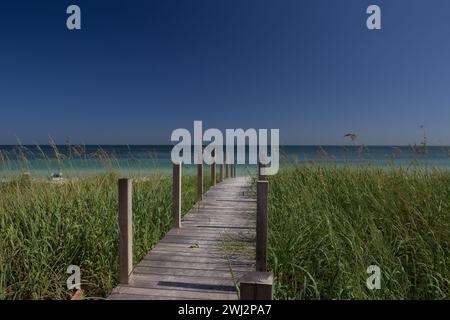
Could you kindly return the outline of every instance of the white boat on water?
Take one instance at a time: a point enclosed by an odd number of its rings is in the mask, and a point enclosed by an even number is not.
[[[64,180],[62,172],[52,172],[51,175],[51,180],[54,181],[60,181]]]

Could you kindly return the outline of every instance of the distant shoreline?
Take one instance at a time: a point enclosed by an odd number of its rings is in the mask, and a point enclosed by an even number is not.
[[[81,146],[75,145],[8,146],[2,145],[0,149],[0,177],[20,175],[25,172],[29,172],[34,176],[48,177],[53,173],[63,173],[64,177],[102,174],[109,171],[117,171],[122,174],[144,176],[157,172],[170,174],[172,169],[171,155],[172,145],[106,145],[102,146],[90,145]],[[356,166],[367,165],[379,167],[388,167],[393,165],[406,168],[412,167],[450,169],[450,147],[424,146],[354,146],[280,146],[280,162],[281,166],[310,163],[326,166]],[[238,164],[237,173],[239,175],[254,171],[254,165],[244,165]],[[195,174],[195,166],[186,165],[183,170],[187,174]],[[246,162],[249,158],[249,149],[247,148]]]

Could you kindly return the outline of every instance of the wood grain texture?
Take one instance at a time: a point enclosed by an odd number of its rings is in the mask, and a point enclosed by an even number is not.
[[[268,186],[268,181],[257,181],[257,205],[256,228],[256,271],[267,271],[267,241],[268,223],[267,208]]]
[[[245,274],[240,280],[240,300],[272,300],[273,296],[273,286],[274,278],[272,272],[251,272]]]
[[[214,186],[215,186],[217,181],[216,180],[216,152],[214,148],[211,153],[211,156],[213,160],[212,162],[211,169],[211,185]]]
[[[182,179],[182,163],[178,163],[173,165],[173,185],[172,190],[173,196],[172,194],[173,200],[172,208],[173,220],[173,228],[181,228],[181,195],[182,189],[181,191]]]
[[[197,164],[197,200],[200,201],[203,199],[203,163],[199,164]]]
[[[119,265],[120,273],[119,277],[120,283],[127,284],[131,282],[131,275],[133,264],[133,250],[132,241],[133,237],[132,232],[132,179],[119,179],[118,185],[119,193],[119,261],[120,259]]]

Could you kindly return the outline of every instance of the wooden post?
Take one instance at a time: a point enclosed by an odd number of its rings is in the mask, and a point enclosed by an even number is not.
[[[216,158],[215,160],[216,153],[214,148],[211,153],[212,158],[211,173],[211,185],[214,186],[216,185]]]
[[[258,162],[258,180],[263,181],[267,180],[267,179],[266,175],[263,175],[262,172],[262,168],[265,168],[266,165],[261,163],[262,162]]]
[[[268,184],[268,181],[257,181],[257,204],[256,227],[256,271],[267,271],[267,227],[268,223],[267,208]]]
[[[245,274],[244,274],[240,280],[240,300],[273,300],[273,284],[274,280],[272,272],[250,272]]]
[[[119,189],[119,249],[120,271],[120,283],[124,284],[128,284],[132,281],[131,276],[133,265],[133,246],[132,242],[133,238],[132,231],[132,179],[119,179],[118,187]]]
[[[220,178],[220,182],[223,182],[224,178],[224,165],[222,162],[219,166],[219,170],[220,174],[219,172]]]
[[[225,177],[228,178],[229,178],[229,164],[225,164],[226,174],[225,172]]]
[[[172,210],[173,216],[173,227],[176,228],[181,228],[181,196],[182,174],[182,167],[181,163],[174,163],[173,166],[173,206]]]
[[[201,164],[197,164],[197,198],[199,201],[203,200],[203,163],[199,163]]]

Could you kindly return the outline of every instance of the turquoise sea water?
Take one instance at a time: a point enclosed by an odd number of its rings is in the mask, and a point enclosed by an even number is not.
[[[118,171],[124,174],[140,175],[144,176],[155,172],[170,173],[172,168],[170,157],[172,146],[166,145],[148,145],[130,146],[118,145],[96,146],[46,146],[0,146],[0,176],[9,177],[27,172],[34,176],[41,176],[48,177],[55,172],[62,172],[64,176],[75,176],[97,174],[112,170]],[[281,166],[287,166],[296,163],[319,163],[323,165],[348,165],[353,166],[370,164],[374,166],[387,167],[393,165],[405,167],[419,167],[450,169],[450,147],[444,146],[435,146],[424,148],[420,146],[415,148],[410,146],[371,146],[367,147],[355,146],[280,146]],[[249,165],[238,165],[237,174],[246,174],[255,172],[257,167]],[[184,166],[184,173],[194,174],[196,168],[192,166]]]

